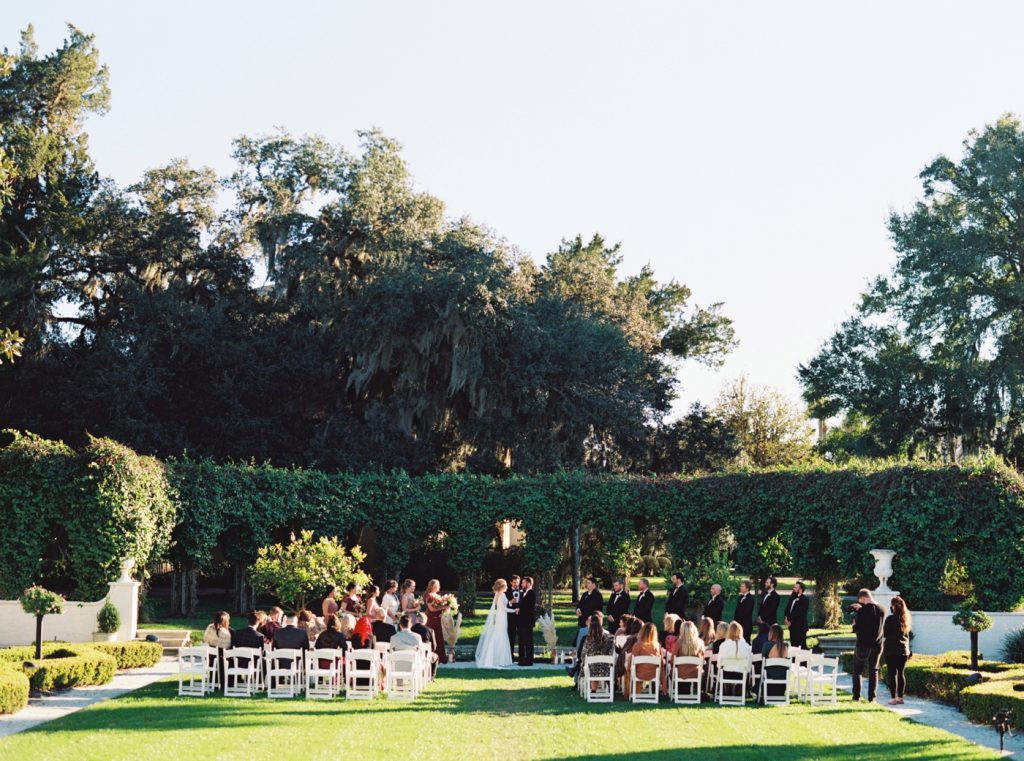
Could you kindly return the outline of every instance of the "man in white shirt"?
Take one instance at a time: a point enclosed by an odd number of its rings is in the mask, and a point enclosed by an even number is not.
[[[399,620],[400,630],[390,638],[390,644],[393,651],[410,650],[418,649],[423,642],[422,638],[417,634],[411,631],[412,622],[410,616],[406,615],[402,615]]]

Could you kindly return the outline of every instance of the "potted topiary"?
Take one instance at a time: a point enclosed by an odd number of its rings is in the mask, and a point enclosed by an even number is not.
[[[953,623],[970,633],[971,651],[971,669],[978,670],[978,633],[988,629],[993,625],[992,619],[983,611],[973,610],[970,605],[965,603],[956,613],[953,617]]]
[[[98,631],[94,633],[93,637],[94,641],[114,641],[121,624],[121,619],[119,611],[108,598],[97,615]]]
[[[33,585],[25,590],[19,599],[23,611],[36,617],[36,630],[35,657],[38,661],[42,656],[42,624],[44,616],[48,615],[59,614],[63,612],[64,598],[58,594],[48,590],[38,585]]]

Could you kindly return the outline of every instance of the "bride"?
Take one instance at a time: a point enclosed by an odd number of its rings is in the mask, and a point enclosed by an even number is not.
[[[509,667],[513,664],[508,634],[508,605],[505,593],[507,585],[504,579],[498,579],[493,586],[494,600],[489,611],[483,631],[477,645],[475,657],[476,665],[481,668],[498,668]]]

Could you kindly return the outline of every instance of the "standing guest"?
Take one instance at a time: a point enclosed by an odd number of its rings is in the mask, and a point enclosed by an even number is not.
[[[790,642],[793,647],[806,648],[806,639],[808,628],[808,601],[805,595],[805,585],[801,580],[795,583],[784,613],[784,622],[789,627],[790,637]]]
[[[675,642],[677,624],[682,620],[678,615],[671,613],[666,613],[663,618],[662,625],[662,629],[659,635],[659,641],[666,650],[671,650]]]
[[[655,625],[649,622],[644,624],[629,654],[626,664],[627,674],[631,673],[631,664],[632,658],[643,656],[661,657],[662,650],[658,642],[658,634]],[[636,679],[646,682],[655,679],[657,668],[654,664],[644,664],[636,666]],[[633,680],[631,675],[626,682],[626,699],[630,698],[633,687]]]
[[[338,592],[338,587],[332,584],[323,600],[321,604],[322,610],[322,615],[325,621],[329,615],[338,613],[339,607],[336,597]]]
[[[378,601],[380,591],[378,586],[370,584],[364,593],[362,600],[364,614],[373,622],[382,619],[378,612],[383,609]]]
[[[715,622],[706,617],[702,617],[699,624],[698,635],[704,644],[706,650],[712,649],[716,638],[716,633]]]
[[[688,604],[688,592],[683,582],[683,578],[680,572],[676,572],[671,575],[672,588],[666,600],[665,609],[665,613],[674,614],[681,619],[686,618],[686,611]]]
[[[584,636],[587,628],[589,619],[591,615],[597,612],[603,612],[603,598],[597,586],[597,579],[592,576],[587,578],[586,583],[586,591],[581,597],[577,606],[576,613],[578,621],[578,627],[584,631]]]
[[[624,615],[628,615],[630,600],[629,592],[624,588],[624,582],[620,579],[613,580],[613,591],[609,601],[606,618],[609,631],[616,631],[619,627],[619,619]]]
[[[699,637],[697,626],[690,621],[681,621],[680,633],[671,652],[674,657],[691,657],[704,658],[704,644]],[[674,666],[677,671],[681,680],[697,678],[698,666],[689,664]],[[669,672],[666,668],[663,692],[669,692],[671,681]]]
[[[713,653],[718,654],[727,637],[728,631],[728,625],[723,621],[715,625],[715,635],[714,642],[712,647]]]
[[[435,649],[438,655],[438,663],[443,664],[447,662],[447,656],[446,649],[443,645],[444,639],[441,619],[444,612],[448,608],[445,600],[440,594],[440,581],[432,578],[427,584],[424,595],[426,606],[426,613],[427,625],[432,631],[434,635]]]
[[[639,593],[634,606],[634,616],[643,622],[651,622],[653,615],[654,596],[649,587],[649,582],[647,578],[641,578],[638,583],[638,587]]]
[[[771,625],[767,638],[760,651],[764,659],[775,658],[789,658],[788,646],[784,638],[783,627],[776,623]],[[785,680],[790,671],[790,666],[773,666],[764,668],[763,675],[772,680]],[[780,684],[767,685],[769,696],[780,696],[785,694],[786,685]]]
[[[281,627],[281,622],[283,614],[283,610],[279,607],[275,606],[270,609],[264,622],[261,630],[265,639],[268,643],[272,643],[276,633]]]
[[[762,623],[758,623],[758,632],[753,641],[751,646],[753,653],[758,653],[762,651],[764,644],[769,641],[770,631],[770,627]]]
[[[885,611],[874,599],[869,589],[864,588],[858,591],[858,602],[850,606],[854,612],[853,629],[856,639],[853,662],[853,701],[859,701],[861,695],[862,673],[866,670],[868,678],[868,702],[875,702],[879,667],[881,657]]]
[[[325,620],[325,628],[318,636],[315,642],[315,649],[339,649],[344,650],[347,645],[347,639],[342,630],[342,625],[339,616],[335,613],[327,616]]]
[[[779,596],[776,590],[778,580],[774,577],[767,577],[764,582],[764,590],[760,602],[757,621],[766,625],[770,632],[770,627],[778,622],[778,607],[780,603]]]
[[[509,641],[511,656],[515,659],[515,649],[518,630],[516,614],[521,593],[520,586],[521,580],[518,575],[513,574],[510,578],[507,593],[507,634]]]
[[[298,615],[298,628],[306,632],[310,643],[314,643],[319,635],[324,629],[324,625],[319,622],[311,611],[307,610],[301,610]]]
[[[739,585],[739,596],[733,618],[740,624],[743,629],[745,640],[749,641],[753,631],[753,622],[755,603],[755,598],[752,592],[752,583],[747,580],[742,580]]]
[[[399,619],[399,630],[391,639],[391,646],[393,651],[410,650],[418,649],[423,642],[420,636],[413,632],[411,628],[413,624],[412,619],[409,615],[403,614]]]
[[[361,613],[362,601],[360,595],[360,590],[359,585],[354,582],[349,582],[346,586],[346,594],[341,603],[340,607],[343,611],[358,615]]]
[[[722,676],[726,679],[737,679],[742,676],[741,672],[727,671],[722,664],[726,663],[728,659],[749,660],[751,653],[750,646],[743,636],[743,629],[737,621],[732,621],[727,627],[725,638],[718,651],[720,668],[722,669]],[[730,686],[730,690],[735,690],[736,686]]]
[[[231,647],[231,641],[232,633],[230,627],[230,615],[226,612],[220,611],[214,614],[212,623],[207,626],[204,632],[203,641],[207,646],[215,648],[226,649]]]
[[[299,620],[294,616],[289,616],[284,621],[285,625],[274,634],[273,649],[298,649],[304,651],[309,649],[310,642],[307,634],[297,626]]]
[[[516,614],[519,644],[518,666],[532,666],[534,661],[534,645],[533,632],[536,616],[536,594],[533,588],[533,581],[532,577],[527,576],[522,579],[520,596]]]
[[[711,597],[705,605],[703,611],[703,616],[710,618],[714,621],[716,625],[722,620],[724,612],[724,600],[722,596],[722,587],[718,584],[711,585]]]
[[[582,655],[581,664],[585,663],[585,659],[590,656],[601,656],[612,655],[614,650],[613,640],[603,628],[597,617],[593,616],[590,620],[587,635],[584,639],[582,646]],[[591,677],[607,677],[610,673],[610,666],[599,664],[591,667]],[[596,689],[597,682],[591,682],[591,688]],[[582,664],[580,671],[582,674]]]
[[[384,593],[381,604],[386,612],[384,622],[393,627],[395,632],[397,632],[399,619],[401,612],[401,608],[398,595],[398,580],[390,579],[385,583]]]
[[[411,579],[407,579],[402,582],[400,598],[400,610],[402,614],[410,615],[412,622],[415,623],[421,603],[417,600],[415,595],[416,585],[415,581]]]
[[[903,704],[906,687],[906,679],[905,670],[907,661],[910,656],[911,617],[905,601],[900,597],[895,597],[890,604],[891,615],[886,618],[883,625],[884,644],[883,649],[888,675],[888,687],[891,694],[890,705]]]

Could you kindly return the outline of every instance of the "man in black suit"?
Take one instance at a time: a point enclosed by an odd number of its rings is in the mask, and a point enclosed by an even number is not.
[[[578,620],[578,625],[580,629],[585,629],[591,615],[596,612],[603,612],[603,597],[597,586],[597,582],[595,577],[589,577],[586,581],[586,591],[581,597],[578,604],[576,612]]]
[[[724,611],[724,600],[722,596],[722,587],[717,584],[713,584],[711,588],[711,597],[704,607],[702,615],[712,619],[716,625],[722,620]]]
[[[519,647],[518,666],[532,666],[534,662],[534,651],[533,632],[535,617],[536,596],[533,590],[533,579],[529,576],[522,578],[522,590],[520,594],[515,616],[517,620]]]
[[[854,612],[853,629],[856,636],[856,643],[853,662],[853,701],[859,701],[861,693],[861,675],[866,670],[868,677],[868,702],[874,702],[878,679],[883,637],[883,623],[886,616],[886,610],[874,600],[870,590],[866,589],[859,590],[857,603],[852,606]]]
[[[808,600],[805,595],[805,585],[799,581],[795,583],[784,613],[785,623],[789,628],[790,638],[790,644],[795,647],[806,648],[806,639],[808,628],[808,613],[809,607]]]
[[[610,598],[606,616],[608,630],[614,632],[618,627],[618,623],[621,616],[628,613],[629,609],[630,597],[628,592],[624,588],[624,584],[622,580],[616,579],[613,583],[613,592]]]
[[[654,597],[649,588],[649,581],[645,578],[641,578],[638,583],[639,593],[635,602],[633,615],[640,620],[646,623],[651,621],[653,616],[652,612],[654,601]]]
[[[234,648],[244,647],[249,648],[262,649],[265,641],[262,634],[256,628],[259,622],[258,618],[254,612],[250,612],[247,617],[248,626],[234,630],[231,634],[231,647]]]
[[[516,615],[516,611],[520,598],[520,577],[517,575],[512,575],[509,580],[509,585],[507,597],[508,603],[507,626],[507,631],[510,647],[510,652],[513,658],[515,657],[515,648],[518,628]]]
[[[764,593],[761,599],[758,614],[758,623],[770,627],[778,622],[777,612],[780,601],[779,596],[776,590],[777,580],[775,577],[768,577],[764,582]]]
[[[749,642],[752,634],[753,626],[753,619],[755,604],[755,598],[752,592],[752,583],[746,580],[742,580],[739,586],[739,596],[733,618],[737,622],[742,626],[745,639]]]
[[[286,617],[284,627],[278,629],[274,635],[273,644],[273,649],[297,649],[305,651],[309,649],[309,640],[307,632],[297,627],[297,618],[293,616]]]
[[[683,582],[683,578],[679,572],[672,574],[671,580],[673,586],[668,595],[665,606],[665,613],[678,615],[682,619],[686,619],[686,611],[688,603],[688,592]]]

